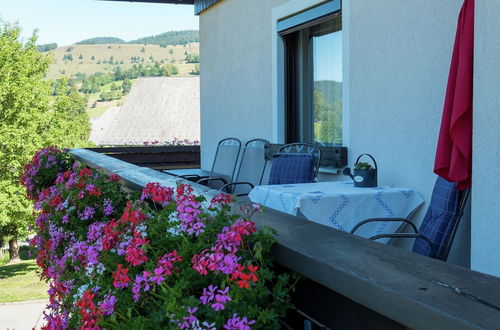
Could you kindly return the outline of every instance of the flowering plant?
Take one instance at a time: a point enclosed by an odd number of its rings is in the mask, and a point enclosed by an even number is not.
[[[149,182],[140,195],[123,191],[115,176],[110,177],[72,162],[70,168],[56,173],[52,179],[53,186],[45,187],[23,181],[29,192],[41,192],[34,198],[35,208],[39,212],[36,224],[37,233],[31,242],[38,250],[37,264],[41,267],[40,277],[50,282],[50,302],[46,311],[47,329],[78,328],[82,329],[119,328],[145,329],[154,328],[205,329],[249,329],[253,328],[274,329],[279,328],[278,318],[291,306],[289,294],[294,285],[289,283],[295,276],[273,273],[269,251],[276,238],[268,228],[258,230],[249,217],[259,208],[247,210],[244,216],[232,211],[231,196],[221,193],[208,203],[203,196],[196,196],[189,185],[179,185],[176,189]],[[38,175],[27,165],[25,177]],[[33,164],[38,162],[39,157],[35,156]]]
[[[54,183],[57,173],[62,172],[70,168],[71,164],[69,154],[61,151],[54,147],[50,147],[48,148],[42,149],[37,152],[30,163],[26,164],[24,168],[24,174],[21,179],[21,184],[26,187],[28,195],[31,199],[36,199],[41,190],[49,187]]]
[[[157,140],[151,141],[143,141],[143,146],[148,146],[152,145],[153,146],[157,145],[176,146],[199,146],[200,142],[197,140],[182,139],[178,139],[176,136],[173,140],[169,140],[161,142]]]

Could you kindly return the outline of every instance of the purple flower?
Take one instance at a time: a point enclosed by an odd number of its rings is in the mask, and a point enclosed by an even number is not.
[[[220,290],[220,288],[217,292],[219,293],[215,296],[215,303],[210,306],[217,311],[222,310],[225,308],[225,304],[233,299],[228,295],[227,294],[229,290],[229,287],[227,287],[223,290]]]
[[[231,274],[234,272],[238,265],[238,260],[239,262],[240,258],[233,254],[228,254],[224,256],[224,257],[218,264],[217,266],[218,270],[219,270],[225,274]]]
[[[213,301],[215,297],[215,291],[216,291],[218,287],[216,286],[209,285],[209,287],[203,289],[203,293],[201,297],[200,296],[200,301],[205,305],[211,301]],[[207,290],[208,288],[208,292]]]
[[[159,268],[155,268],[154,273],[154,274],[156,274],[149,279],[150,282],[154,282],[158,285],[159,285],[166,279],[161,275],[163,275],[163,271],[164,271],[162,267],[157,267]]]
[[[234,313],[232,318],[229,319],[223,327],[224,329],[229,330],[251,330],[251,329],[250,325],[254,324],[256,322],[255,320],[249,321],[248,321],[247,317],[240,318],[236,313]]]
[[[78,180],[78,176],[77,173],[71,173],[66,183],[65,182],[65,187],[69,189],[70,189],[77,184]]]
[[[62,223],[64,223],[64,224],[69,222],[69,214],[65,214],[62,218]]]
[[[36,220],[36,226],[39,228],[43,227],[48,222],[51,215],[50,213],[43,213],[39,215]]]
[[[95,209],[93,208],[94,207],[86,206],[84,210],[83,214],[79,212],[78,213],[79,218],[82,220],[88,220],[92,219],[95,213]]]
[[[103,233],[103,228],[104,228],[106,224],[101,222],[95,222],[89,226],[89,230],[87,234],[88,241],[89,240],[96,240],[102,237]]]
[[[60,243],[64,238],[64,235],[62,230],[58,227],[52,223],[49,223],[49,230],[48,230],[50,237],[51,235],[52,243],[50,249],[52,251],[53,251],[57,248]]]
[[[150,286],[148,282],[148,279],[150,275],[148,271],[143,271],[143,275],[137,275],[132,289],[134,302],[138,302],[140,296],[140,292],[142,288],[142,291],[146,292],[150,290]]]
[[[114,296],[110,294],[105,295],[105,296],[103,301],[99,303],[99,307],[101,308],[103,316],[104,315],[111,315],[114,311],[115,305],[117,301],[117,298]]]
[[[205,225],[203,222],[204,219],[198,218],[201,213],[200,206],[201,208],[201,203],[197,202],[194,195],[189,192],[185,192],[184,194],[178,194],[176,202],[177,204],[178,218],[181,222],[180,231],[182,232],[186,232],[190,235],[198,236],[200,234],[204,232]]]
[[[104,211],[103,209],[103,211],[104,215],[108,216],[112,214],[114,212],[114,208],[110,199],[104,199],[103,204]]]
[[[198,318],[193,314],[199,309],[196,307],[188,307],[187,312],[188,310],[189,315],[183,317],[183,323],[179,323],[178,325],[180,329],[193,328],[199,328],[199,323]]]
[[[129,237],[120,242],[120,243],[117,249],[117,254],[120,255],[125,255],[126,253],[126,251],[129,246],[131,242],[132,237]]]
[[[99,263],[99,258],[98,260],[99,254],[99,253],[98,249],[94,246],[88,246],[86,253],[87,260],[90,265],[95,265]]]

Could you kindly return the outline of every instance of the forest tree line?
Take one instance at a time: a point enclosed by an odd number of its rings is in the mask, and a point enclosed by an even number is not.
[[[171,31],[156,35],[141,38],[129,41],[125,41],[119,38],[111,37],[99,37],[83,40],[76,43],[81,45],[86,44],[96,45],[97,44],[141,44],[148,45],[146,44],[163,46],[172,45],[184,45],[195,42],[199,42],[199,31],[195,30],[184,30],[182,31]]]

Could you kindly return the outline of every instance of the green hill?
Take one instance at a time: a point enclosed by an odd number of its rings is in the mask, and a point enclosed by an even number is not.
[[[339,82],[331,80],[323,80],[321,81],[315,81],[314,86],[315,90],[319,90],[324,96],[327,102],[332,104],[338,101],[342,100],[342,82]]]
[[[114,44],[131,44],[154,45],[158,45],[164,47],[171,45],[186,45],[191,43],[195,43],[199,42],[199,31],[195,30],[185,30],[181,31],[171,31],[163,33],[157,35],[149,36],[141,38],[127,42],[119,38],[111,37],[97,37],[80,41],[74,44],[79,45],[91,45]]]
[[[183,31],[172,31],[152,36],[142,38],[130,41],[129,44],[147,44],[164,46],[171,45],[185,45],[191,43],[195,43],[199,42],[199,31],[195,30],[185,30]]]
[[[111,37],[96,37],[94,38],[88,39],[80,41],[75,44],[80,45],[89,45],[108,44],[124,44],[127,42],[119,38]]]
[[[58,47],[57,43],[49,43],[51,44],[47,44],[37,45],[37,50],[40,52],[47,52],[56,49]]]
[[[57,79],[62,77],[73,78],[77,73],[89,75],[99,72],[108,73],[112,73],[118,65],[124,70],[132,68],[135,65],[153,65],[157,63],[162,66],[167,64],[171,64],[177,67],[180,76],[189,76],[193,70],[196,70],[196,63],[189,63],[190,58],[199,54],[199,43],[191,43],[184,45],[161,47],[157,45],[129,44],[82,44],[70,46],[59,47],[45,54],[52,57],[53,61],[50,67],[47,75],[47,79]]]

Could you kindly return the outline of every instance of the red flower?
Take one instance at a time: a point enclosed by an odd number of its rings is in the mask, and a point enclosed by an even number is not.
[[[80,170],[79,175],[82,179],[83,178],[86,176],[91,176],[93,173],[92,169],[89,169],[85,168]]]
[[[109,250],[115,247],[117,243],[120,233],[119,228],[116,228],[119,226],[119,222],[117,220],[113,219],[110,222],[106,223],[106,224],[104,228],[104,236],[102,240],[102,248],[104,251]]]
[[[141,247],[150,243],[150,241],[142,237],[140,233],[134,230],[133,236],[129,245],[126,250],[126,256],[125,258],[127,262],[133,266],[137,266],[147,261],[148,259],[145,252]]]
[[[249,284],[248,280],[242,279],[243,280],[239,280],[237,283],[240,289],[241,288],[249,288]]]
[[[161,204],[165,206],[171,201],[173,200],[173,196],[174,192],[172,188],[168,187],[163,187],[158,183],[154,183],[150,182],[146,186],[142,191],[141,200],[150,199],[153,201]]]
[[[81,299],[77,301],[77,305],[79,308],[79,314],[82,315],[82,324],[80,329],[101,329],[97,325],[97,321],[101,318],[100,311],[96,306],[93,301],[95,294],[90,290],[86,290]]]
[[[258,280],[257,275],[256,277],[255,273],[258,269],[258,266],[255,266],[249,265],[248,268],[250,272],[249,276],[250,276],[252,281],[255,282],[259,281]]]
[[[178,197],[187,194],[191,194],[193,190],[193,189],[190,185],[186,184],[182,184],[178,186],[176,190]]]
[[[210,207],[214,207],[218,205],[220,205],[222,206],[230,204],[232,200],[231,196],[227,194],[221,193],[211,199]]]
[[[132,202],[128,201],[124,212],[120,219],[124,225],[125,224],[130,221],[133,225],[137,225],[141,223],[146,217],[144,213],[139,209],[135,210],[132,210]]]
[[[174,263],[182,261],[182,257],[178,255],[176,249],[172,252],[166,254],[160,258],[159,259],[157,263],[157,269],[160,268],[163,270],[163,274],[167,276],[171,275],[173,271],[174,272],[178,270],[177,269],[174,265]]]
[[[94,186],[90,186],[87,190],[89,194],[89,196],[101,196],[102,194],[101,189],[98,187]]]
[[[61,197],[62,196],[58,195],[54,197],[50,200],[50,206],[54,207],[61,203],[62,201]]]
[[[117,182],[119,181],[121,177],[117,174],[112,174],[109,178],[108,180],[113,182]]]
[[[244,273],[245,266],[239,265],[238,264],[237,271],[233,272],[230,278],[231,282],[232,281],[238,280],[237,283],[240,288],[249,288],[250,284],[250,281],[255,282],[259,281],[255,273],[258,269],[258,266],[254,266],[250,265],[248,266],[249,274]]]
[[[117,269],[113,272],[113,276],[114,280],[113,285],[117,288],[123,289],[129,285],[130,279],[128,275],[127,276],[129,268],[123,268],[123,264],[119,264]]]

